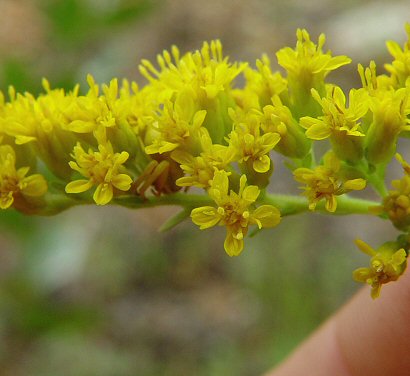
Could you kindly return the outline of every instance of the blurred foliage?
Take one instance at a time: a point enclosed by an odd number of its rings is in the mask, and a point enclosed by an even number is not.
[[[90,40],[104,36],[104,34],[115,31],[114,28],[123,26],[130,22],[134,22],[139,18],[144,17],[154,6],[152,0],[122,1],[108,1],[94,2],[89,2],[82,0],[61,0],[57,1],[43,0],[42,8],[50,21],[52,26],[52,35],[56,43],[63,43],[66,48],[71,46],[74,50],[82,47]]]
[[[29,91],[36,95],[42,90],[41,81],[43,76],[51,77],[53,86],[61,87],[67,90],[72,89],[78,80],[76,76],[78,69],[87,53],[92,55],[105,40],[107,36],[144,18],[158,6],[156,0],[121,0],[111,1],[103,0],[99,1],[89,0],[38,0],[38,10],[44,20],[44,27],[47,31],[46,44],[40,53],[29,56],[14,56],[12,50],[0,65],[0,86],[5,88],[12,84],[19,92]],[[53,60],[59,61],[59,57],[64,56],[64,64],[57,66],[52,65]],[[43,67],[37,65],[45,60],[49,62]],[[44,69],[49,69],[45,73]]]

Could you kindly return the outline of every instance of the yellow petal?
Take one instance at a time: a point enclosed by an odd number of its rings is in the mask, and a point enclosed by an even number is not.
[[[192,123],[194,128],[199,128],[203,123],[205,119],[207,112],[206,110],[199,110],[201,111],[197,111],[194,116],[193,119]]]
[[[340,87],[336,86],[335,85],[332,89],[332,95],[335,102],[338,106],[339,108],[344,109],[346,104],[346,98],[344,93]]]
[[[93,185],[89,180],[82,179],[80,180],[76,180],[67,184],[64,190],[68,193],[81,193],[86,191],[90,189]]]
[[[343,188],[347,190],[361,190],[365,188],[366,186],[366,181],[365,179],[357,178],[359,179],[354,179],[346,181],[343,185]]]
[[[23,187],[21,191],[23,195],[36,197],[44,195],[47,191],[48,187],[47,188],[47,183],[43,176],[39,174],[35,174],[21,180],[21,183]]]
[[[94,122],[79,120],[74,120],[68,125],[68,129],[71,131],[79,133],[89,133],[93,131],[93,130],[97,128],[97,124]]]
[[[266,227],[264,228],[274,227],[279,224],[281,219],[280,212],[277,208],[271,205],[262,205],[255,210],[252,214],[251,218],[251,222],[255,221],[258,225],[259,228]]]
[[[381,283],[378,283],[372,286],[371,295],[372,299],[374,299],[379,298],[382,285]]]
[[[129,157],[129,153],[125,151],[124,151],[119,154],[116,154],[116,157],[115,162],[118,164],[122,164],[126,162]]]
[[[332,194],[328,197],[327,198],[325,207],[327,211],[332,212],[332,213],[336,211],[337,207],[337,203],[336,196]]]
[[[182,164],[186,165],[190,164],[194,161],[194,157],[189,153],[184,151],[178,150],[176,150],[172,152],[171,157],[172,159],[181,165]]]
[[[392,255],[391,259],[391,263],[397,266],[401,265],[402,263],[406,261],[407,257],[406,251],[402,248],[401,248]]]
[[[364,253],[372,257],[376,255],[376,252],[370,245],[363,241],[359,239],[356,239],[355,242],[356,246]]]
[[[6,193],[1,193],[0,196],[0,209],[6,209],[10,207],[13,203],[14,201],[13,192],[8,192]]]
[[[318,121],[310,124],[312,124],[306,131],[306,137],[307,137],[314,140],[321,140],[325,139],[330,136],[331,132],[329,127],[322,121],[318,120]]]
[[[185,90],[180,92],[175,101],[174,110],[179,116],[183,121],[189,122],[191,119],[194,113],[194,107],[195,105],[192,96],[188,91],[189,90]]]
[[[353,279],[358,282],[366,283],[369,277],[371,277],[371,271],[370,269],[365,267],[361,267],[353,271]]]
[[[220,192],[221,196],[226,196],[228,193],[229,187],[229,183],[228,174],[225,170],[220,170],[215,173],[215,174],[211,184],[212,188],[217,190]]]
[[[245,187],[242,194],[242,198],[248,202],[248,203],[252,203],[255,202],[258,197],[260,193],[260,191],[258,187],[254,185],[250,185],[250,186]]]
[[[193,222],[200,227],[201,230],[209,228],[215,226],[220,220],[221,219],[216,209],[216,208],[209,206],[206,206],[202,207],[196,208],[191,211],[191,217]]]
[[[111,184],[105,183],[100,183],[94,193],[93,198],[97,205],[104,205],[108,203],[112,200],[113,196],[113,189]]]
[[[119,174],[112,178],[111,182],[114,187],[122,191],[127,191],[130,189],[132,182],[132,181],[131,177],[125,174]]]
[[[234,237],[232,233],[228,229],[228,232],[224,243],[224,247],[226,252],[229,256],[235,256],[239,255],[242,251],[244,246],[244,242],[243,239],[238,239]]]
[[[346,56],[342,55],[340,56],[332,57],[326,66],[325,70],[334,70],[344,65],[349,64],[352,60]]]
[[[264,173],[268,171],[270,167],[271,161],[268,155],[264,155],[254,160],[253,164],[253,168],[256,172],[260,173]]]

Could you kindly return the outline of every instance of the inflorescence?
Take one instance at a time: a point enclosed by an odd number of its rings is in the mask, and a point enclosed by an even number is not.
[[[399,137],[409,138],[410,133],[410,24],[406,24],[407,40],[403,47],[391,41],[386,45],[394,60],[385,66],[386,74],[377,74],[375,61],[367,67],[357,66],[362,86],[346,93],[337,85],[327,81],[328,74],[352,61],[347,56],[335,56],[323,50],[325,35],[320,35],[317,44],[311,40],[307,30],[297,30],[297,43],[294,49],[286,47],[275,53],[283,72],[273,70],[269,58],[264,54],[254,69],[246,62],[233,62],[223,54],[220,40],[205,42],[200,50],[182,55],[176,46],[158,56],[156,65],[144,59],[138,69],[148,81],[143,87],[134,82],[113,80],[107,85],[98,85],[90,74],[87,78],[89,89],[82,95],[78,85],[70,92],[51,88],[47,80],[43,81],[44,93],[36,97],[29,93],[18,93],[10,86],[7,100],[0,92],[0,209],[16,209],[24,214],[53,215],[75,205],[94,203],[98,205],[115,204],[135,208],[163,205],[178,205],[183,210],[165,224],[163,228],[170,228],[188,217],[203,230],[217,225],[226,227],[225,251],[231,256],[238,255],[243,251],[245,238],[251,225],[257,230],[278,226],[282,217],[310,210],[333,214],[371,214],[390,220],[402,234],[395,240],[387,242],[375,249],[360,240],[356,241],[358,248],[371,257],[369,267],[357,269],[353,274],[355,280],[370,284],[373,299],[379,295],[382,284],[398,279],[405,269],[410,247],[410,166],[396,150]],[[266,192],[274,170],[271,154],[275,152],[281,155],[302,190],[302,197]],[[395,156],[404,169],[401,179],[392,181],[392,190],[387,190],[385,180],[386,167]],[[351,197],[347,193],[364,189],[372,187],[380,200],[372,201]],[[314,147],[325,138],[329,149],[321,156]],[[234,82],[240,75],[244,84],[239,88]]]

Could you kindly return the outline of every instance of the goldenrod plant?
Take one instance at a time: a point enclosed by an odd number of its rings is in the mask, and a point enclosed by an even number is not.
[[[73,206],[94,203],[98,205],[114,204],[132,208],[172,205],[181,207],[181,212],[166,222],[161,229],[168,229],[189,217],[202,230],[218,225],[226,228],[225,250],[229,256],[238,256],[244,250],[244,240],[249,233],[277,226],[285,216],[311,211],[337,215],[360,214],[374,215],[390,221],[402,233],[396,240],[388,241],[376,249],[359,239],[356,243],[360,250],[370,256],[370,267],[354,270],[353,279],[370,284],[372,298],[379,296],[382,284],[397,280],[405,270],[410,247],[410,166],[396,150],[398,138],[408,138],[410,133],[410,24],[406,24],[407,42],[402,47],[394,41],[386,44],[394,60],[385,66],[386,74],[378,74],[373,60],[368,67],[357,66],[362,86],[346,91],[327,80],[331,72],[352,62],[347,56],[335,56],[324,50],[325,38],[323,34],[314,43],[306,30],[297,30],[296,48],[285,47],[276,53],[277,61],[284,71],[274,71],[266,54],[256,61],[255,68],[245,62],[233,62],[224,54],[220,40],[204,43],[200,50],[183,54],[175,46],[159,55],[155,64],[143,59],[139,69],[148,82],[143,87],[134,82],[113,80],[108,84],[98,84],[88,75],[88,91],[82,95],[78,85],[69,92],[51,88],[47,80],[43,81],[44,92],[36,97],[28,93],[18,93],[10,86],[7,99],[1,93],[0,104],[0,209],[14,209],[28,215],[54,215]],[[275,179],[272,153],[280,154],[302,191],[300,196],[266,192],[270,182]],[[385,178],[386,168],[394,157],[403,166],[403,177],[391,182],[392,190],[387,190]],[[375,200],[355,198],[350,194],[369,188],[374,190]],[[321,156],[316,146],[320,143],[328,146]]]

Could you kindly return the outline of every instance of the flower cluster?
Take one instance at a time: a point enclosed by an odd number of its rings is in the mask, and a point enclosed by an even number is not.
[[[399,156],[404,172],[403,178],[392,182],[394,190],[388,191],[385,185],[386,167],[396,153],[398,138],[410,136],[410,25],[406,25],[408,39],[403,48],[395,42],[388,42],[387,47],[393,58],[383,74],[377,74],[375,61],[367,67],[357,66],[361,86],[347,91],[327,80],[331,72],[352,62],[347,56],[334,56],[324,49],[325,37],[322,33],[315,43],[306,30],[297,30],[296,48],[284,47],[275,54],[281,70],[273,70],[270,57],[263,55],[254,65],[235,61],[224,55],[220,40],[205,42],[199,50],[182,54],[176,46],[158,55],[156,64],[144,59],[138,68],[147,81],[145,85],[114,79],[107,84],[98,85],[90,74],[87,79],[89,89],[82,91],[78,85],[68,92],[62,89],[52,89],[47,81],[43,81],[44,92],[37,96],[27,93],[18,93],[10,86],[7,96],[0,94],[0,209],[17,209],[25,214],[51,215],[78,204],[93,203],[103,206],[110,203],[136,208],[164,204],[182,206],[182,212],[167,222],[169,228],[188,216],[201,230],[218,225],[226,228],[225,251],[231,256],[241,254],[250,225],[257,229],[276,227],[283,217],[303,211],[319,211],[331,214],[375,214],[388,219],[407,236],[410,229],[410,166]],[[410,245],[392,242],[375,251],[360,241],[358,247],[371,257],[370,268],[357,269],[354,279],[371,284],[373,297],[378,296],[381,284],[395,280],[404,272]],[[302,190],[302,197],[268,193],[267,186],[275,179],[273,153],[281,156]],[[348,193],[371,187],[378,197],[378,202],[351,197]]]

